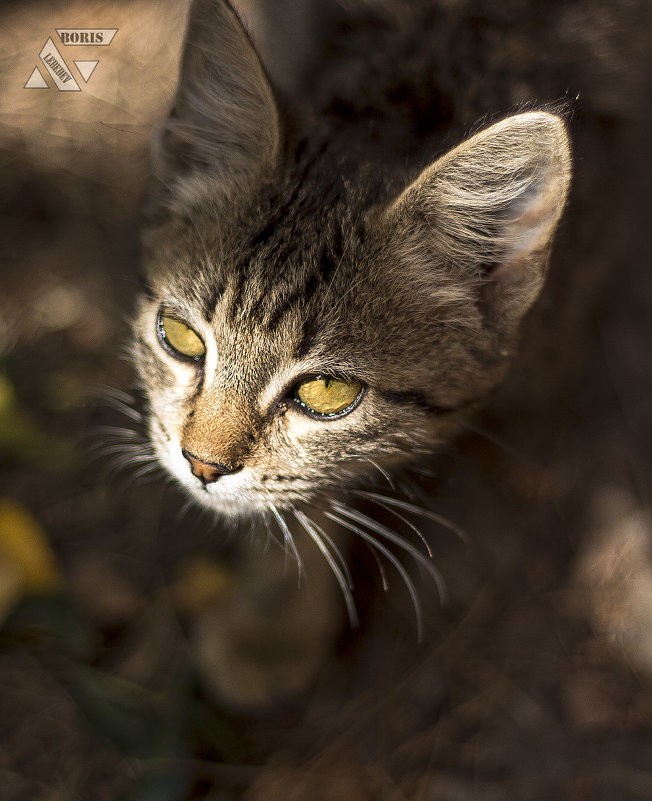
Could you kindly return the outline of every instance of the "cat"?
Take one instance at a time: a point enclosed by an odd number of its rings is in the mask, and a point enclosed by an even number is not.
[[[387,545],[400,547],[436,572],[414,546],[392,540],[392,532],[340,500],[347,491],[444,449],[505,374],[518,344],[521,324],[543,286],[555,231],[566,206],[571,170],[570,146],[557,77],[550,72],[541,87],[532,83],[548,63],[545,38],[537,45],[506,12],[494,9],[485,26],[468,22],[478,2],[304,4],[232,5],[224,0],[196,0],[191,7],[177,95],[153,146],[153,176],[143,237],[144,279],[134,323],[133,358],[147,399],[150,442],[161,465],[196,502],[226,518],[251,518],[264,533],[274,525],[307,576],[300,592],[284,569],[281,549],[244,561],[240,581],[229,597],[203,611],[195,623],[196,648],[204,676],[219,697],[237,706],[262,706],[302,690],[311,682],[340,628],[343,597],[350,621],[357,616],[341,533],[348,531],[367,539],[400,570],[405,570]],[[276,35],[287,21],[285,48],[264,38]]]

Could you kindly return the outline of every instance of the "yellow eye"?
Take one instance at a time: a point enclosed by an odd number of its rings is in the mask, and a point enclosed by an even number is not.
[[[204,357],[206,350],[204,344],[196,332],[184,323],[172,316],[161,313],[158,318],[157,327],[159,337],[164,345],[175,354],[198,361]]]
[[[351,410],[357,402],[361,395],[363,387],[360,381],[354,379],[348,380],[325,376],[315,376],[307,379],[298,384],[295,390],[295,400],[308,411],[314,414],[325,417],[336,416]]]

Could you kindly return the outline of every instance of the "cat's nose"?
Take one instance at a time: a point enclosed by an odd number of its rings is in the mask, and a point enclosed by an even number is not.
[[[182,454],[190,464],[192,473],[204,484],[215,482],[222,476],[235,473],[242,469],[242,464],[236,467],[232,467],[219,463],[206,462],[200,459],[185,449],[182,449]]]

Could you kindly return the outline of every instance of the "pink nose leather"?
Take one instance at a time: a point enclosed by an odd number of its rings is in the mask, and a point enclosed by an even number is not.
[[[188,461],[190,465],[192,473],[204,484],[212,483],[216,481],[221,477],[228,474],[234,473],[240,470],[241,466],[234,468],[218,463],[205,462],[201,460],[187,450],[183,449],[182,454]]]

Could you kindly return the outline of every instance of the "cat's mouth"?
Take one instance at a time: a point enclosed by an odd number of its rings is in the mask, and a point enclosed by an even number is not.
[[[239,465],[234,469],[227,469],[223,466],[198,462],[180,448],[159,448],[158,456],[162,465],[197,502],[221,515],[231,518],[249,518],[252,514],[267,513],[274,507],[290,508],[306,500],[308,482],[297,476],[259,474],[257,467],[250,465]]]
[[[239,518],[250,517],[252,513],[269,512],[269,501],[265,501],[256,491],[252,491],[245,481],[233,478],[230,483],[227,478],[218,488],[210,485],[204,485],[198,482],[190,490],[192,496],[198,500],[204,507],[208,507],[224,516],[231,518]]]

